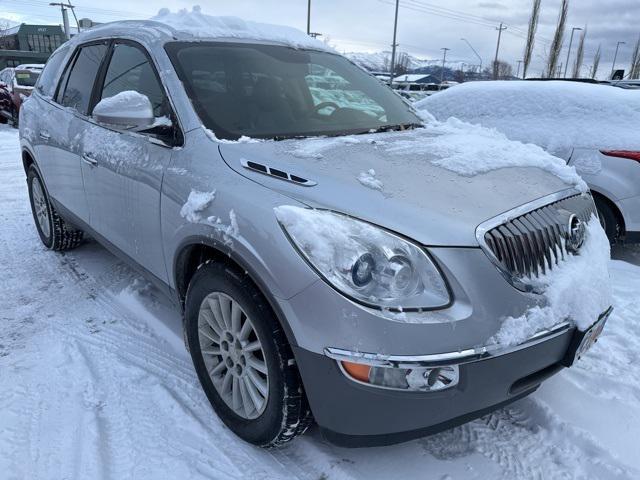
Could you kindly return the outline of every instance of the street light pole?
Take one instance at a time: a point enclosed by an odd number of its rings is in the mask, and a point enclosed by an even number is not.
[[[611,78],[613,77],[615,69],[615,66],[617,59],[619,48],[620,45],[626,44],[626,42],[620,41],[618,43],[617,41],[616,49],[613,62],[611,73]]]
[[[572,29],[569,46],[567,54],[567,57],[565,65],[563,78],[567,78],[567,72],[569,64],[570,57],[572,45],[575,30],[576,31],[581,31],[582,29],[583,28],[577,27],[572,28]]]
[[[395,74],[395,61],[397,42],[396,44],[397,32],[398,15],[399,7],[399,0],[396,0],[395,11],[394,29],[393,34],[392,53],[390,69],[390,75],[389,84],[391,87]]]
[[[441,87],[444,81],[444,70],[445,66],[446,58],[447,51],[451,50],[448,48],[441,48],[442,51],[443,49],[443,58],[441,74],[441,81],[440,83]]]
[[[308,0],[308,4],[307,21],[307,35],[310,35],[311,33],[311,0]]]
[[[465,37],[460,39],[465,42],[470,48],[479,60],[480,62],[480,69],[479,73],[481,73],[482,69],[482,65],[483,63],[482,59],[478,53]]]
[[[498,74],[498,59],[501,37],[502,31],[507,29],[507,26],[503,26],[503,23],[500,23],[500,26],[495,29],[499,31],[498,36],[496,51],[493,68],[493,72],[494,80],[497,80]]]
[[[60,3],[50,3],[49,6],[60,6],[61,11],[63,20],[63,24],[66,40],[69,40],[71,37],[67,8],[74,8],[70,4]]]

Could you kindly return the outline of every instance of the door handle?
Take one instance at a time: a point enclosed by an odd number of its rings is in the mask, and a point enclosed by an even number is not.
[[[83,154],[82,157],[83,162],[84,162],[93,167],[97,167],[98,165],[98,161],[90,156],[85,154]]]
[[[50,139],[50,135],[48,132],[44,131],[40,131],[39,135],[41,139],[47,141]]]

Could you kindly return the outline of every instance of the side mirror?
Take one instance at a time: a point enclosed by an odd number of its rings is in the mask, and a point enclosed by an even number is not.
[[[141,94],[135,91],[123,91],[114,96],[102,99],[93,109],[93,118],[98,122],[109,126],[131,130],[142,130],[150,127],[154,124],[155,120],[151,103],[147,96]]]

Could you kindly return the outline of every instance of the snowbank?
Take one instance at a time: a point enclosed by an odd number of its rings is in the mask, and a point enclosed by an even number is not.
[[[178,31],[202,38],[246,39],[251,40],[276,42],[300,49],[309,49],[329,51],[334,52],[332,48],[297,29],[290,27],[247,21],[236,17],[224,16],[217,17],[203,14],[199,6],[194,6],[191,12],[183,8],[173,14],[168,8],[161,9],[156,16],[149,19],[166,24]]]
[[[451,118],[444,122],[435,121],[427,122],[424,127],[411,130],[339,137],[319,138],[290,142],[292,147],[291,154],[298,157],[320,159],[324,153],[339,146],[344,148],[365,143],[375,144],[391,155],[414,155],[417,161],[425,160],[463,176],[473,176],[502,168],[515,167],[532,167],[542,169],[556,176],[566,183],[583,192],[587,190],[587,186],[573,166],[568,166],[566,162],[546,152],[538,146],[509,140],[506,136],[492,129],[470,124]]]
[[[497,81],[493,82],[470,82],[448,89],[415,104],[417,108],[427,110],[441,121],[454,117],[464,121],[496,129],[504,133],[510,139],[538,145],[552,152],[574,147],[628,149],[640,147],[640,139],[636,129],[640,122],[640,95],[635,91],[602,85],[557,81]]]
[[[562,323],[568,319],[580,329],[585,330],[597,320],[600,314],[607,310],[613,303],[608,266],[610,258],[610,245],[607,237],[598,220],[594,216],[587,226],[587,236],[579,255],[570,255],[553,270],[545,276],[537,280],[537,287],[544,287],[544,294],[548,302],[546,306],[535,306],[520,317],[510,317],[504,320],[502,327],[492,340],[496,343],[510,346],[519,344],[541,331]]]

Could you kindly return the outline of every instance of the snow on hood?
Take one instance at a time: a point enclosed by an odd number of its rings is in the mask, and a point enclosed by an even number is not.
[[[593,217],[587,226],[585,242],[578,255],[570,255],[553,270],[546,275],[537,280],[537,288],[544,288],[544,295],[548,303],[546,306],[535,306],[519,317],[510,317],[504,320],[501,328],[492,340],[496,343],[509,346],[520,344],[538,332],[556,326],[568,319],[581,330],[585,330],[593,324],[613,303],[608,266],[610,258],[610,243],[597,218]]]
[[[612,86],[558,81],[497,81],[493,82],[469,82],[436,94],[416,103],[417,108],[425,109],[441,121],[453,117],[471,123],[493,128],[503,133],[510,139],[538,145],[551,152],[558,152],[575,147],[590,148],[632,149],[640,147],[638,128],[640,121],[640,96],[637,91],[620,89]]]
[[[433,164],[466,177],[470,177],[495,170],[512,167],[532,167],[544,170],[556,176],[569,186],[585,192],[588,188],[573,166],[568,166],[565,161],[551,155],[535,145],[512,141],[497,131],[470,124],[452,118],[444,122],[428,122],[425,127],[403,132],[390,132],[379,134],[310,139],[298,143],[292,151],[293,155],[300,157],[323,158],[323,152],[342,146],[347,153],[349,146],[370,143],[377,145],[390,156],[409,155],[420,158],[426,158]]]
[[[424,128],[407,131],[300,140],[219,143],[224,160],[239,173],[308,205],[339,211],[388,228],[428,245],[478,246],[475,231],[477,225],[506,211],[553,193],[565,190],[587,190],[585,185],[573,168],[535,146],[512,142],[499,133],[457,121],[441,123],[435,121]],[[256,162],[316,182],[314,187],[304,187],[252,171],[242,166],[247,161]]]
[[[225,16],[211,16],[202,13],[200,6],[194,6],[191,11],[182,9],[174,13],[167,8],[161,9],[156,16],[149,19],[168,25],[178,31],[192,35],[199,38],[218,38],[265,41],[281,43],[295,48],[321,50],[335,52],[332,48],[297,29],[290,27],[247,21],[237,17]]]

